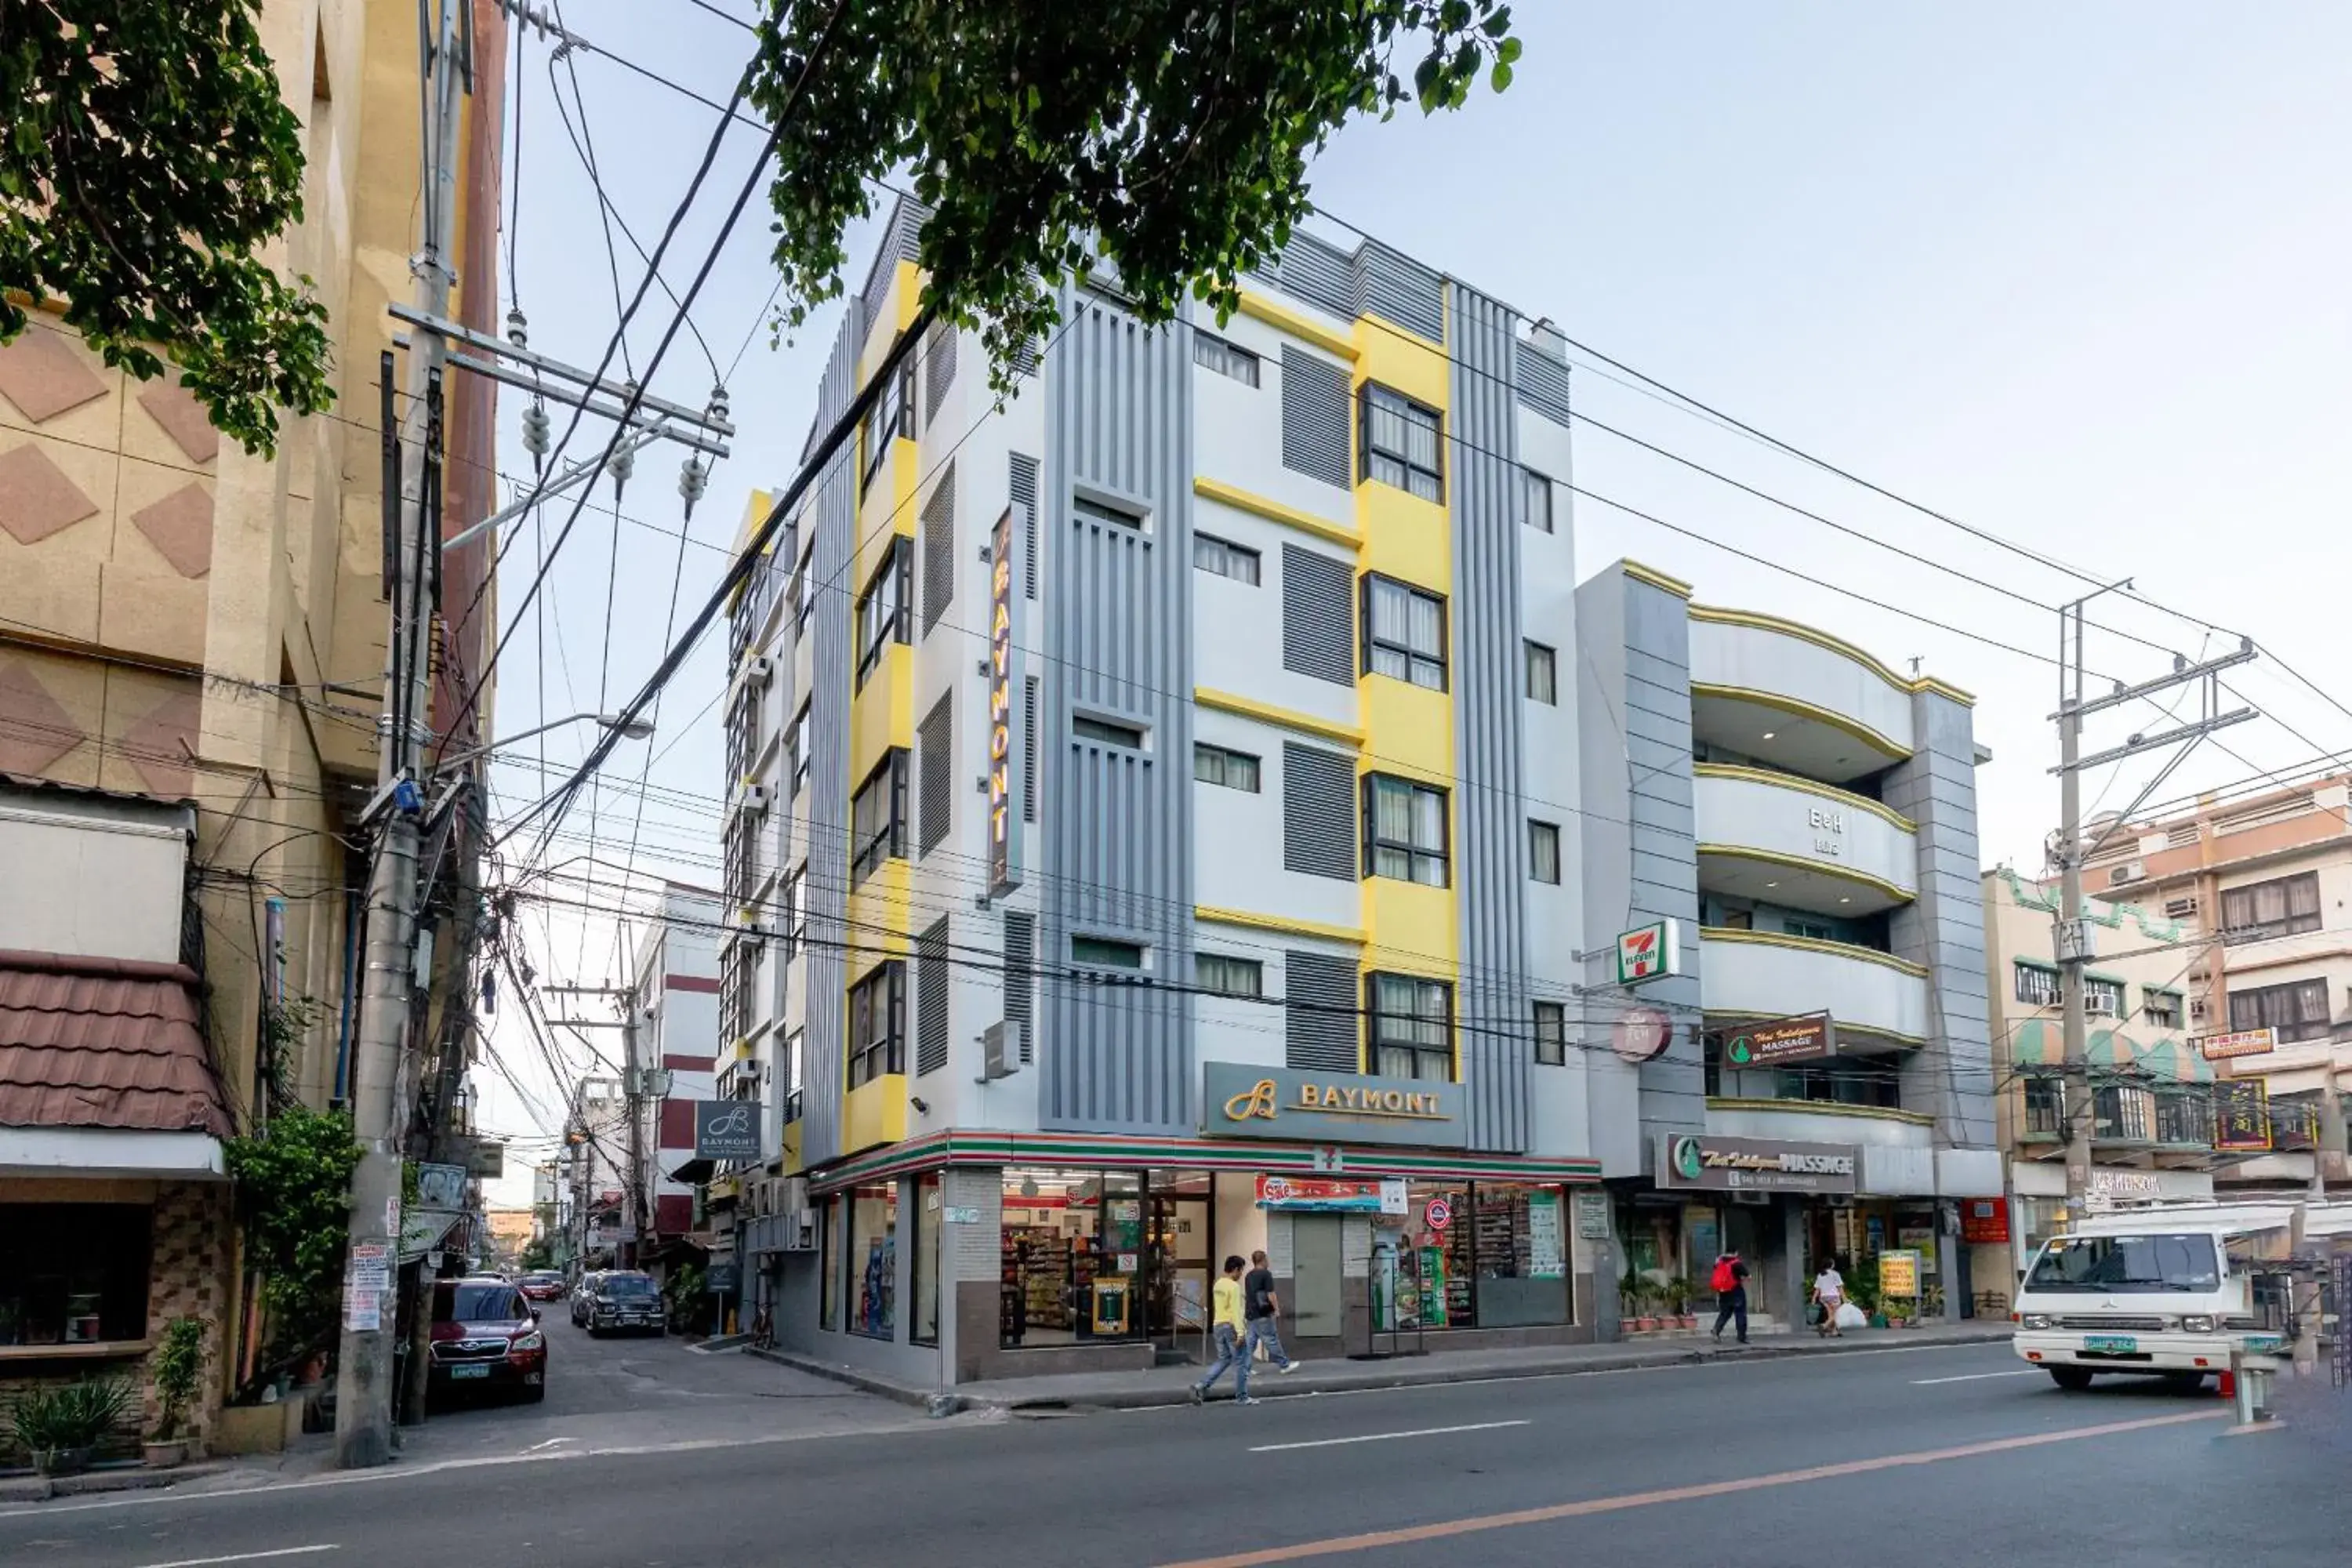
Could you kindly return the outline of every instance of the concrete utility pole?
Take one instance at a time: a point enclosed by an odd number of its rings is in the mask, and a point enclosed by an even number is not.
[[[2061,875],[2061,906],[2054,928],[2054,957],[2062,973],[2063,1103],[2065,1126],[2066,1198],[2070,1222],[2087,1211],[2093,1161],[2094,1103],[2087,1062],[2087,999],[2084,969],[2095,955],[2089,922],[2084,916],[2084,864],[2179,765],[2204,735],[2256,716],[2250,706],[2222,712],[2219,672],[2256,657],[2250,640],[2231,655],[2194,664],[2176,654],[2172,673],[2132,686],[2116,681],[2111,693],[2094,699],[2085,698],[2084,656],[2084,610],[2090,600],[2133,584],[2126,579],[2061,606],[2060,697],[2058,711],[2050,716],[2060,725],[2060,765],[2062,822],[2054,851]],[[2202,682],[2202,717],[2155,734],[2133,733],[2125,744],[2084,758],[2080,753],[2083,721],[2088,715],[2193,682]],[[2080,779],[2084,771],[2176,744],[2179,749],[2097,838],[2085,844],[2081,818]]]
[[[392,1458],[395,1296],[401,1185],[402,1082],[415,982],[420,799],[410,778],[429,689],[429,601],[426,564],[440,521],[426,482],[433,454],[424,439],[428,392],[436,405],[445,359],[440,340],[421,334],[409,353],[406,381],[415,431],[404,445],[397,527],[384,553],[391,615],[380,735],[379,793],[370,810],[379,824],[370,877],[365,966],[355,1045],[353,1112],[362,1153],[352,1181],[351,1253],[338,1360],[335,1461],[341,1468],[381,1465]],[[420,245],[410,265],[418,309],[446,317],[454,284],[455,184],[464,61],[459,54],[460,0],[419,0],[421,33],[432,41],[428,59]]]
[[[623,1092],[628,1119],[626,1145],[629,1168],[625,1186],[634,1237],[625,1246],[626,1262],[615,1258],[621,1267],[637,1267],[645,1237],[648,1233],[645,1112],[648,1086],[657,1075],[643,1067],[638,1058],[638,1023],[639,994],[635,985],[610,986],[552,985],[541,988],[549,994],[602,996],[615,999],[623,1014],[618,1020],[556,1019],[553,1024],[575,1028],[616,1027],[622,1029],[624,1052]]]

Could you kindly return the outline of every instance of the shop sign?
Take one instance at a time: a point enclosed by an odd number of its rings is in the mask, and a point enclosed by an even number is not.
[[[1566,1251],[1557,1191],[1538,1191],[1528,1194],[1526,1235],[1528,1251],[1530,1279],[1559,1279],[1565,1274]]]
[[[709,1266],[704,1279],[707,1293],[724,1297],[735,1295],[740,1289],[740,1266],[736,1264],[714,1262]]]
[[[1616,948],[1616,984],[1623,987],[1683,973],[1677,922],[1671,919],[1664,919],[1618,934]]]
[[[1735,1031],[1725,1043],[1723,1058],[1725,1067],[1742,1068],[1774,1067],[1786,1062],[1826,1057],[1833,1052],[1833,1028],[1830,1015],[1825,1012],[1752,1025]]]
[[[1457,1148],[1466,1146],[1467,1133],[1463,1086],[1433,1080],[1319,1074],[1238,1063],[1209,1062],[1202,1065],[1202,1136],[1275,1139],[1304,1142],[1382,1143]]]
[[[1972,1245],[2008,1244],[2011,1240],[2009,1205],[2006,1198],[1965,1199],[1961,1201],[1961,1232],[1964,1242]]]
[[[2276,1047],[2275,1028],[2263,1027],[2200,1037],[2197,1041],[2200,1054],[2206,1060],[2217,1060],[2238,1057],[2270,1053]]]
[[[694,1101],[695,1156],[715,1160],[756,1162],[765,1158],[761,1134],[761,1101],[739,1099]]]
[[[2267,1151],[2273,1147],[2272,1128],[2267,1101],[2267,1086],[2261,1079],[2223,1080],[2213,1085],[2216,1122],[2214,1149],[2228,1151]]]
[[[1400,1216],[1409,1212],[1407,1184],[1402,1179],[1310,1177],[1262,1174],[1256,1178],[1256,1204],[1265,1209],[1289,1212],[1381,1214]]]
[[[1606,1240],[1611,1235],[1610,1198],[1605,1191],[1580,1190],[1575,1194],[1577,1231],[1580,1237],[1590,1240]]]
[[[1637,1065],[1654,1058],[1664,1051],[1671,1037],[1671,1024],[1664,1012],[1647,1006],[1633,1006],[1626,1009],[1614,1024],[1612,1037],[1612,1047],[1622,1060]]]
[[[456,1164],[420,1163],[417,1166],[417,1207],[429,1209],[459,1210],[464,1209],[468,1175],[466,1166]]]
[[[1882,1296],[1916,1299],[1920,1293],[1920,1254],[1915,1250],[1898,1248],[1883,1251],[1878,1255],[1878,1289]]]
[[[1658,1139],[1655,1184],[1663,1189],[1748,1192],[1853,1193],[1857,1190],[1858,1153],[1853,1147],[1700,1135],[1660,1134]]]
[[[1015,552],[1015,509],[1008,506],[994,525],[991,541],[991,607],[989,669],[989,721],[988,822],[989,884],[992,896],[1000,894],[1021,881],[1020,814],[1014,804],[1021,790],[1015,770],[1021,765],[1022,751],[1013,737],[1015,617],[1022,604],[1013,586],[1013,563]]]
[[[1451,1203],[1442,1195],[1432,1197],[1428,1202],[1425,1212],[1425,1223],[1430,1230],[1442,1233],[1450,1226],[1452,1215]]]

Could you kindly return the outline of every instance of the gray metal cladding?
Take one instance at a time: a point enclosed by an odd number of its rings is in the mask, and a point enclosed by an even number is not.
[[[1350,485],[1349,377],[1343,366],[1286,343],[1282,350],[1282,438],[1285,468],[1342,489]]]
[[[1536,348],[1522,345],[1518,362],[1518,403],[1564,426],[1571,420],[1570,374],[1568,365]]]
[[[1440,273],[1379,242],[1368,239],[1360,247],[1350,263],[1351,302],[1354,308],[1342,315],[1375,314],[1407,329],[1433,342],[1445,342],[1445,281]],[[1507,367],[1496,363],[1486,368],[1501,372]]]
[[[930,212],[919,202],[900,196],[893,206],[883,244],[878,245],[858,301],[861,319],[870,323],[889,286],[898,261],[919,261],[920,231]]]
[[[1035,1025],[1036,963],[1036,917],[1030,912],[1008,910],[1003,916],[1003,1018],[1008,1025],[1019,1025],[1019,1060],[1025,1064],[1034,1060]]]
[[[824,469],[811,513],[814,521],[814,605],[805,635],[813,639],[808,745],[816,763],[810,769],[808,866],[803,892],[808,916],[803,1068],[803,1159],[813,1166],[842,1155],[840,1113],[846,1068],[845,927],[850,783],[847,774],[852,666],[852,598],[845,584],[854,556],[857,487],[853,444],[845,442]],[[845,412],[856,392],[856,363],[866,328],[864,310],[852,306],[836,341],[820,391],[818,423],[828,426]]]
[[[1263,276],[1279,289],[1343,319],[1353,315],[1349,258],[1345,252],[1312,236],[1296,233],[1282,255]]]
[[[1353,755],[1288,742],[1284,742],[1283,787],[1285,869],[1351,881],[1359,877],[1356,764]]]
[[[1290,951],[1285,952],[1285,1066],[1298,1070],[1353,1074],[1360,1070],[1358,973],[1355,961],[1314,952]]]
[[[925,351],[922,371],[924,388],[924,425],[927,432],[937,416],[956,373],[960,332],[946,321],[936,321],[931,328]]]
[[[1525,796],[1524,655],[1519,604],[1520,526],[1517,521],[1516,318],[1505,306],[1455,284],[1451,294],[1452,413],[1449,428],[1454,572],[1452,614],[1456,767],[1456,884],[1461,926],[1459,1017],[1475,1025],[1458,1033],[1471,1147],[1516,1152],[1529,1147],[1532,1047],[1528,965],[1528,804]]]
[[[1040,784],[1040,755],[1038,729],[1041,708],[1040,681],[1038,676],[1024,677],[1023,719],[1024,768],[1023,780],[1023,821],[1033,825],[1037,819],[1037,805]]]
[[[937,486],[919,514],[922,571],[922,629],[926,637],[952,605],[954,592],[955,531],[956,503],[954,462],[950,458],[943,467]]]
[[[1283,553],[1283,618],[1284,668],[1289,671],[1350,687],[1358,676],[1353,614],[1355,595],[1352,567],[1349,563],[1286,542]]]
[[[1047,772],[1033,847],[1045,984],[1039,1003],[1040,1122],[1046,1128],[1180,1132],[1192,1126],[1194,1087],[1189,992],[1155,986],[1111,987],[1062,982],[1074,934],[1142,942],[1160,973],[1177,973],[1192,946],[1191,593],[1192,361],[1184,325],[1149,331],[1104,297],[1082,293],[1065,297],[1066,326],[1051,349],[1045,378],[1048,442],[1038,533],[1053,531],[1043,603],[1039,745]],[[1146,751],[1076,739],[1068,721],[1074,710],[1116,716],[1148,731]],[[1079,513],[1071,503],[1079,489],[1150,513],[1141,529]]]
[[[1016,518],[1016,527],[1024,537],[1025,599],[1035,600],[1038,593],[1038,504],[1039,464],[1036,458],[1017,452],[1009,455],[1009,494],[1012,504],[1022,510],[1025,521]]]
[[[914,1073],[919,1077],[942,1069],[947,1064],[949,1050],[950,957],[950,917],[943,916],[914,941],[915,1026]]]
[[[948,836],[951,825],[953,788],[952,720],[952,687],[942,692],[936,703],[917,727],[918,809],[918,855],[926,856]]]

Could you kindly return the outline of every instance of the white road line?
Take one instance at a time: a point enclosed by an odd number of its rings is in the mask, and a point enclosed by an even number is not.
[[[1253,1454],[1304,1449],[1528,1426],[1533,1423],[1527,1418],[1354,1436],[1328,1439],[1255,1446],[1246,1450]]]
[[[2039,1372],[2039,1368],[2027,1367],[2009,1370],[1917,1380],[1912,1380],[1913,1385],[1923,1386],[2023,1375],[2032,1375]]]
[[[146,1568],[204,1568],[207,1565],[232,1563],[325,1552],[339,1549],[336,1543],[321,1543],[234,1554],[184,1560],[163,1563],[146,1565]]]

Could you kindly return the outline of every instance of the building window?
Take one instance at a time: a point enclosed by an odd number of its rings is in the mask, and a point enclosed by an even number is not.
[[[1072,733],[1077,738],[1138,750],[1144,747],[1145,732],[1140,727],[1076,714],[1071,721]]]
[[[1443,691],[1446,687],[1444,602],[1442,597],[1383,576],[1369,574],[1363,579],[1363,670]]]
[[[1261,760],[1255,756],[1205,743],[1195,743],[1195,777],[1197,781],[1257,794],[1261,787]]]
[[[1517,497],[1520,523],[1549,532],[1554,531],[1552,482],[1549,477],[1533,469],[1519,469]]]
[[[1544,1065],[1566,1065],[1566,1017],[1564,1003],[1539,1001],[1533,1002],[1534,1040],[1535,1062]]]
[[[1214,954],[1200,953],[1195,956],[1195,982],[1202,990],[1223,995],[1255,998],[1263,996],[1263,965],[1261,962]]]
[[[2183,1021],[2182,999],[2180,993],[2143,986],[2142,1016],[2151,1027],[2179,1029]]]
[[[782,946],[781,957],[782,962],[789,963],[801,948],[805,939],[807,912],[804,904],[805,866],[795,868],[785,877],[780,891],[779,901],[780,926]]]
[[[1375,1230],[1371,1267],[1375,1279],[1393,1279],[1393,1289],[1375,1292],[1372,1312],[1375,1331],[1519,1327],[1573,1321],[1567,1238],[1570,1233],[1560,1188],[1503,1183],[1415,1180],[1409,1183],[1407,1208],[1401,1231]],[[1454,1218],[1441,1229],[1429,1225],[1429,1203],[1442,1196]],[[1635,1253],[1631,1264],[1646,1271],[1662,1263],[1654,1247],[1647,1256]]]
[[[2017,961],[2013,965],[2013,994],[2015,1001],[2039,1006],[2056,1007],[2062,1004],[2062,983],[2057,970]]]
[[[852,1306],[849,1332],[886,1341],[895,1339],[898,1204],[896,1180],[857,1184],[848,1193],[848,1220],[844,1261],[848,1284],[847,1298]]]
[[[856,607],[859,651],[856,684],[860,688],[890,643],[911,643],[910,576],[913,552],[906,539],[894,539],[859,599]]]
[[[1144,949],[1139,943],[1118,940],[1074,935],[1071,940],[1071,955],[1073,963],[1079,965],[1140,971],[1144,965]]]
[[[1383,775],[1368,775],[1364,782],[1365,876],[1394,878],[1438,887],[1449,885],[1446,795],[1440,789]]]
[[[2053,1074],[2038,1073],[2028,1076],[2024,1081],[2026,1133],[2034,1136],[2063,1135],[2066,1131],[2062,1079]]]
[[[853,889],[885,860],[904,858],[906,851],[908,753],[904,749],[892,749],[860,787],[852,802],[853,853],[851,867]]]
[[[1212,1264],[1205,1245],[1210,1228],[1209,1177],[1201,1172],[1196,1185],[1182,1180],[1187,1173],[1153,1172],[1154,1212],[1148,1225],[1143,1173],[1096,1169],[1007,1166],[1002,1172],[1000,1251],[1000,1344],[1007,1349],[1139,1339],[1146,1332],[1150,1279],[1137,1270],[1147,1256],[1174,1288],[1202,1302],[1208,1300]],[[1160,1199],[1163,1181],[1175,1189]]]
[[[911,1343],[935,1346],[939,1342],[941,1281],[943,1278],[945,1252],[942,1173],[935,1171],[920,1176],[915,1183],[914,1222],[911,1244],[913,1320],[910,1328]]]
[[[860,488],[862,498],[895,437],[900,435],[911,435],[914,429],[914,355],[905,356],[890,373],[861,422],[863,461]]]
[[[808,752],[810,704],[803,701],[783,738],[787,804],[798,795],[807,783],[810,765]]]
[[[1452,1020],[1452,987],[1444,982],[1377,973],[1367,979],[1370,1066],[1375,1076],[1444,1081],[1453,1079]]]
[[[1075,515],[1094,521],[1129,530],[1141,530],[1144,525],[1144,517],[1123,509],[1082,496],[1074,498],[1071,504]]]
[[[0,1204],[0,1344],[38,1346],[141,1341],[147,1337],[152,1209],[144,1204]]]
[[[1443,462],[1440,448],[1443,419],[1437,412],[1380,384],[1367,382],[1360,398],[1362,467],[1360,478],[1395,486],[1430,501],[1444,500]]]
[[[1257,355],[1233,343],[1195,328],[1192,331],[1193,359],[1195,363],[1253,387],[1260,386],[1260,363]]]
[[[782,1124],[789,1125],[802,1121],[804,1110],[803,1090],[804,1030],[794,1030],[787,1039],[782,1051],[782,1081],[780,1088]]]
[[[1534,879],[1539,882],[1557,885],[1562,880],[1559,829],[1557,824],[1531,820],[1528,826],[1531,871]]]
[[[850,990],[848,1016],[849,1039],[849,1086],[854,1089],[884,1076],[905,1073],[904,1013],[904,961],[889,960],[879,965]]]
[[[1213,536],[1196,532],[1193,537],[1193,563],[1195,567],[1255,586],[1261,584],[1261,556],[1259,552]]]
[[[818,1224],[817,1252],[821,1279],[820,1328],[829,1331],[837,1331],[841,1325],[839,1304],[841,1271],[826,1262],[839,1247],[843,1227],[840,1216],[844,1200],[836,1198],[821,1202],[815,1211]]]
[[[2090,1015],[2118,1018],[2123,1013],[2123,984],[2120,981],[2085,976],[2084,983],[2086,1010]]]
[[[2314,871],[2222,891],[2223,938],[2227,943],[2236,944],[2317,931],[2323,925],[2317,873]]]
[[[2231,993],[2228,998],[2230,1029],[2234,1032],[2266,1027],[2275,1029],[2281,1043],[2328,1037],[2331,1031],[2326,980],[2314,979]]]
[[[1558,705],[1556,650],[1549,647],[1531,640],[1524,644],[1526,672],[1526,695],[1529,700],[1548,705]]]
[[[1824,942],[1836,941],[1835,928],[1824,923],[1783,918],[1781,924],[1784,933],[1807,940]]]

